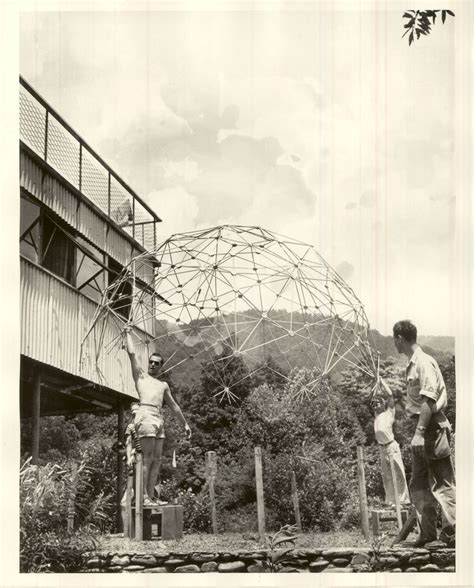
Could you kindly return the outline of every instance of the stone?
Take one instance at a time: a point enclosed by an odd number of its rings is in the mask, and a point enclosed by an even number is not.
[[[264,560],[267,556],[267,553],[264,551],[258,551],[260,552],[254,551],[256,552],[248,552],[241,555],[240,556],[241,559]]]
[[[436,564],[432,564],[430,563],[419,568],[419,571],[422,572],[438,572],[441,570],[440,569]]]
[[[88,560],[86,565],[87,565],[88,568],[96,568],[94,567],[100,568],[103,564],[101,559],[99,558],[93,558],[89,560]]]
[[[202,572],[207,572],[205,573],[212,572],[216,572],[217,570],[218,564],[214,561],[210,562],[206,562],[202,564],[201,569]]]
[[[121,573],[123,570],[122,566],[118,565],[113,565],[115,566],[108,566],[106,570],[108,574],[109,573]]]
[[[185,565],[187,560],[183,559],[179,559],[175,558],[177,559],[169,559],[164,562],[165,565],[168,566],[178,566]]]
[[[447,545],[443,542],[439,540],[436,540],[425,544],[425,548],[430,550],[433,549],[440,549],[446,546]]]
[[[385,567],[393,567],[399,564],[400,563],[400,559],[392,556],[390,557],[381,557],[380,559],[380,563]]]
[[[349,558],[353,556],[354,552],[354,550],[353,549],[341,548],[337,548],[333,549],[323,550],[322,555],[324,558],[335,557],[345,557]]]
[[[321,558],[321,559],[315,561],[311,563],[310,562],[309,568],[310,572],[317,573],[321,571],[326,568],[329,564],[329,561],[326,560]]]
[[[135,565],[131,565],[124,568],[124,572],[135,572],[140,571],[145,569],[145,566]]]
[[[339,558],[334,558],[331,563],[338,567],[343,567],[349,564],[350,562],[350,560],[346,558],[338,557]]]
[[[389,571],[392,573],[398,573],[402,572],[402,569],[398,567],[394,568],[393,568]]]
[[[227,563],[222,563],[218,565],[218,571],[221,573],[236,573],[245,572],[246,568],[245,564],[241,561],[235,561]]]
[[[408,563],[412,565],[423,565],[429,563],[430,556],[428,555],[417,555],[410,558]]]
[[[447,566],[441,571],[451,573],[455,572],[455,566]]]
[[[145,569],[143,573],[168,573],[168,570],[164,567],[156,567],[154,568],[149,568]]]
[[[197,565],[193,564],[188,564],[190,565],[179,566],[174,569],[174,573],[199,573],[200,569]]]
[[[350,567],[340,568],[342,567],[329,567],[325,569],[320,573],[353,573],[353,569]]]
[[[127,555],[122,556],[116,555],[114,555],[110,563],[110,566],[120,566],[124,567],[130,565],[130,557]]]
[[[91,568],[86,570],[86,573],[99,573],[103,571],[102,568]]]
[[[368,563],[370,560],[370,555],[367,553],[358,553],[353,556],[353,557],[351,561],[351,565],[359,565]]]
[[[218,556],[219,561],[224,562],[229,562],[235,560],[235,555],[226,552],[219,554],[219,558]]]
[[[416,567],[410,566],[406,568],[403,571],[407,573],[418,572],[418,569]]]
[[[138,565],[153,567],[156,567],[157,561],[155,556],[151,555],[136,555],[131,558],[131,564]]]
[[[193,553],[192,556],[192,561],[198,563],[202,563],[212,561],[215,559],[215,554],[211,553]]]
[[[435,552],[431,554],[431,562],[438,565],[450,565],[454,564],[455,560],[455,553]]]

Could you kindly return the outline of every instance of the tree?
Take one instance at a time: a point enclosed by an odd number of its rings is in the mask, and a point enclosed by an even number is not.
[[[402,38],[408,34],[409,34],[408,41],[410,46],[415,40],[415,35],[417,40],[419,39],[421,35],[426,35],[430,34],[432,26],[436,23],[437,13],[441,12],[442,22],[444,25],[447,15],[454,16],[456,15],[450,10],[407,10],[402,17],[408,19],[408,22],[403,26],[406,30],[402,37]]]

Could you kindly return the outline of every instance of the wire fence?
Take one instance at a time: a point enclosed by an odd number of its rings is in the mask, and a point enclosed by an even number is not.
[[[157,248],[157,223],[161,220],[108,166],[34,90],[26,81],[20,78],[20,139],[32,150],[86,197],[115,223],[130,235],[147,250]]]

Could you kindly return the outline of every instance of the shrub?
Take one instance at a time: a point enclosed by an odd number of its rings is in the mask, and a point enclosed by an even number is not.
[[[100,493],[92,499],[88,491],[91,486],[90,481],[94,474],[85,456],[77,466],[67,462],[61,465],[48,463],[41,466],[32,466],[29,458],[20,469],[20,568],[21,572],[49,571],[75,571],[81,566],[84,552],[92,549],[99,529],[107,515],[106,509],[110,498]],[[79,526],[75,533],[67,534],[67,518],[74,495],[75,521]]]

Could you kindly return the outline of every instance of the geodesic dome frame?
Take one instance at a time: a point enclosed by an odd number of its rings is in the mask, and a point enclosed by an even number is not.
[[[311,365],[317,369],[318,376],[300,392],[300,397],[315,393],[321,381],[342,362],[375,377],[377,373],[376,353],[370,341],[370,328],[363,306],[353,291],[311,245],[256,227],[226,225],[173,235],[154,250],[135,257],[103,294],[88,335],[93,335],[99,339],[97,363],[102,353],[109,353],[123,342],[120,333],[126,325],[131,326],[138,342],[152,351],[165,349],[164,373],[177,370],[187,362],[192,362],[197,367],[210,360],[223,361],[239,357],[248,365],[249,377],[268,365],[268,357],[278,359],[272,368],[285,378],[292,368]],[[216,382],[215,396],[221,399],[235,400],[232,389],[235,384],[231,380]],[[111,322],[116,325],[116,336],[105,340],[106,325]]]

